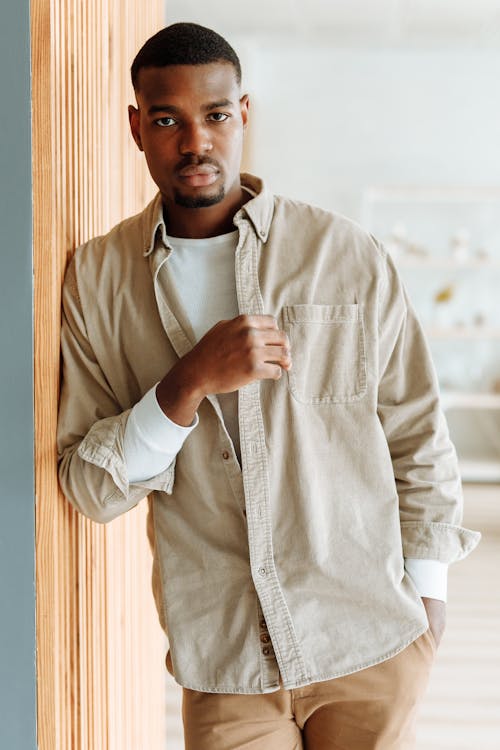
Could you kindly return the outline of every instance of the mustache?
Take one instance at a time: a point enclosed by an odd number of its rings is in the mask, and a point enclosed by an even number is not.
[[[175,171],[179,172],[183,169],[193,166],[210,165],[216,168],[221,171],[220,164],[214,159],[208,156],[195,157],[187,156],[177,164]]]

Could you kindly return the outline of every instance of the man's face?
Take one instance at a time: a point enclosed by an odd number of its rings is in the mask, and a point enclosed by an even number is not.
[[[231,192],[240,189],[239,175],[244,129],[247,121],[248,96],[241,97],[233,65],[226,63],[212,63],[201,65],[184,65],[142,69],[139,73],[139,89],[136,93],[138,108],[129,107],[129,115],[133,137],[140,149],[144,151],[151,176],[159,188],[167,206],[174,204],[187,208],[202,208],[222,203]]]

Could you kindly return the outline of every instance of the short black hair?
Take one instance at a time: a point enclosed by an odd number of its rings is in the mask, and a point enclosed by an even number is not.
[[[241,84],[241,67],[239,59],[235,51],[227,41],[215,31],[194,23],[178,22],[162,29],[146,41],[135,57],[131,67],[131,76],[134,89],[138,91],[138,75],[141,68],[150,67],[163,67],[173,65],[199,65],[217,62],[225,62],[234,66],[238,84]]]

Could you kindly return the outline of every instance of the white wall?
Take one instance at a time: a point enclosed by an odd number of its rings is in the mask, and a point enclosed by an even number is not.
[[[280,40],[232,39],[233,43],[242,52],[247,84],[254,102],[252,133],[254,170],[269,180],[274,190],[359,218],[362,189],[371,184],[500,185],[500,51],[473,49],[329,48],[287,44]]]

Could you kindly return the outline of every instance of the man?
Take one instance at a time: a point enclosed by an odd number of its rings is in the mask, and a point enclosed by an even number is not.
[[[343,217],[271,194],[258,178],[238,174],[249,103],[240,90],[241,70],[235,51],[217,33],[193,24],[174,24],[148,40],[133,62],[132,77],[138,105],[129,109],[131,131],[160,193],[144,211],[78,249],[65,278],[62,343],[64,362],[59,429],[60,481],[67,498],[86,516],[104,523],[127,511],[150,492],[149,531],[154,553],[153,587],[161,623],[169,637],[168,668],[184,689],[183,715],[187,750],[263,749],[323,748],[411,748],[414,718],[443,629],[447,563],[464,557],[477,543],[478,535],[460,527],[461,495],[455,455],[439,405],[436,378],[420,328],[389,257],[377,241]]]

